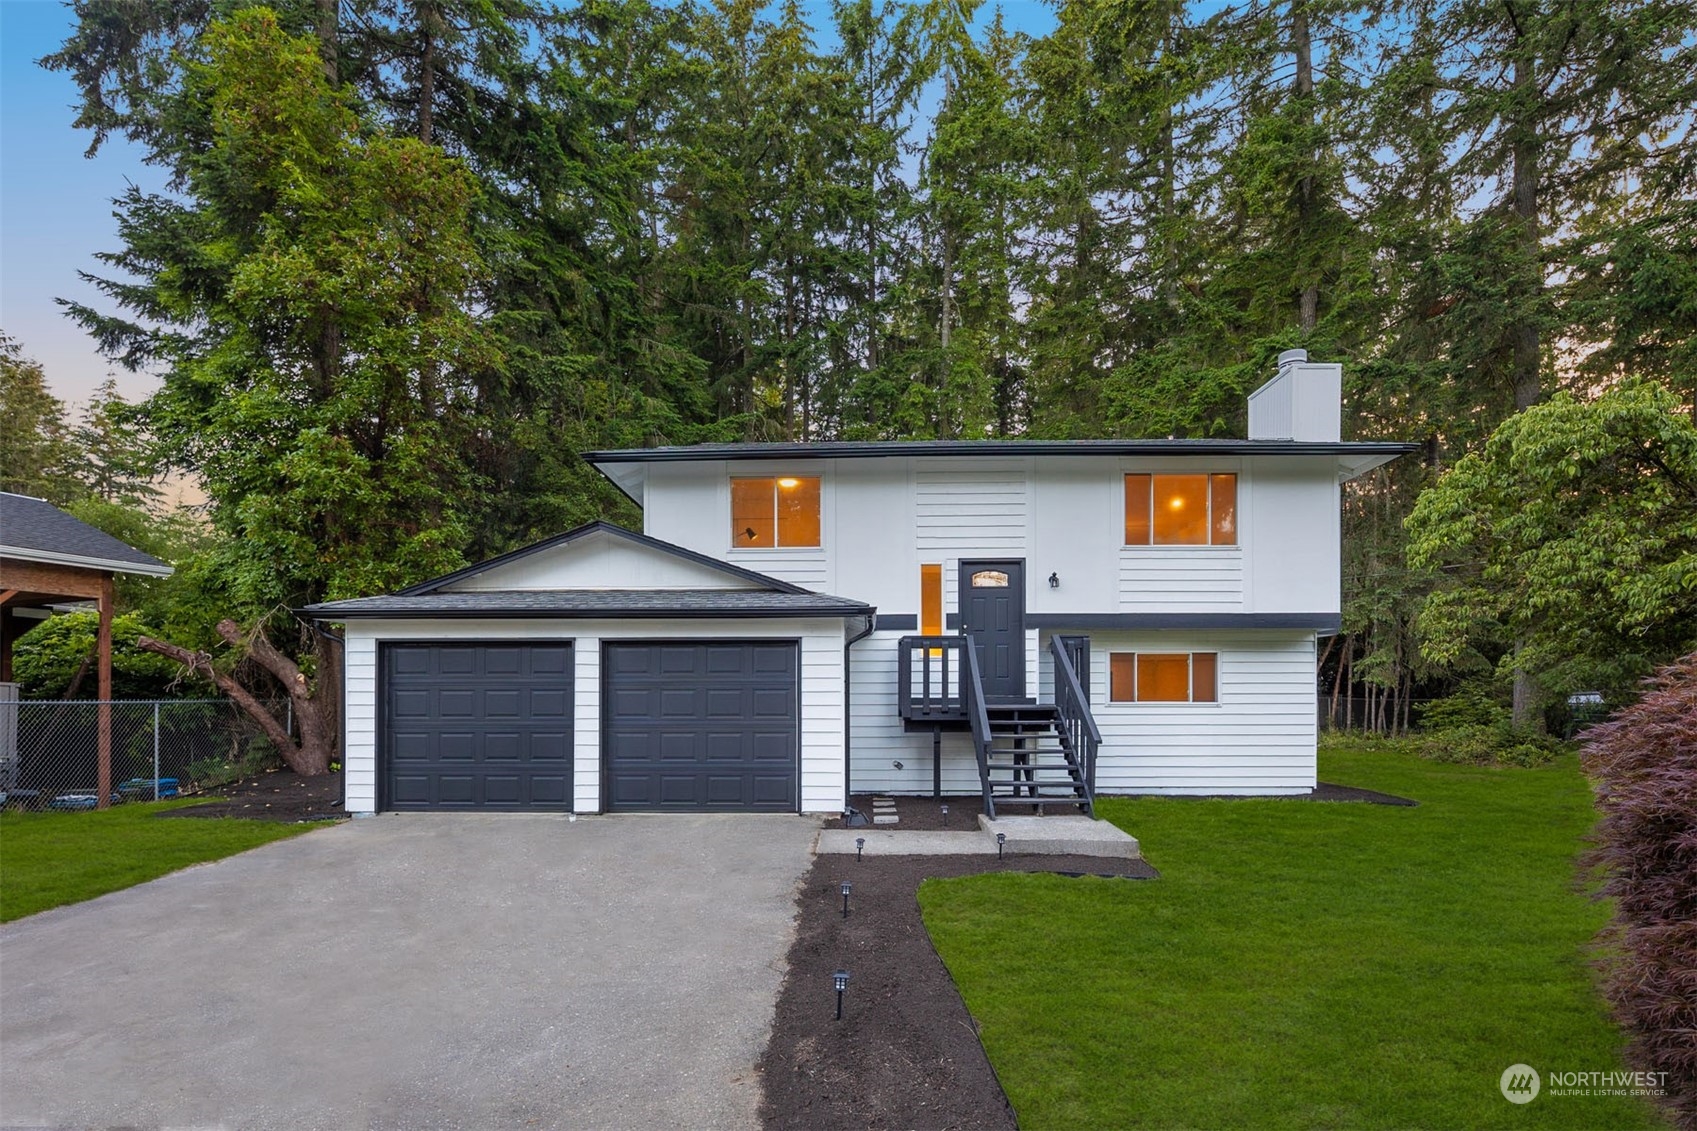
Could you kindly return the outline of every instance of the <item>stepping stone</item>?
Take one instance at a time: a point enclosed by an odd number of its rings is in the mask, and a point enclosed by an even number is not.
[[[880,825],[895,824],[899,822],[899,817],[892,815],[884,815],[880,814],[873,817],[873,824]]]

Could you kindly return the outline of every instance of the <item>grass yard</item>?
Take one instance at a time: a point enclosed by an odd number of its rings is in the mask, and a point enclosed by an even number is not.
[[[1632,1128],[1665,1126],[1646,1100],[1542,1094],[1527,1105],[1508,1104],[1498,1089],[1503,1070],[1520,1061],[1540,1072],[1620,1069],[1623,1040],[1596,991],[1587,947],[1608,913],[1578,890],[1574,864],[1594,813],[1574,755],[1532,770],[1441,765],[1374,748],[1321,750],[1321,779],[1416,798],[1419,808],[1281,801],[1105,800],[1100,813],[1135,834],[1164,878],[1151,882],[1002,874],[925,882],[919,895],[926,923],[982,1032],[982,1041],[1024,1128]]]
[[[191,800],[127,804],[96,812],[7,812],[0,815],[0,922],[6,922],[55,907],[88,899],[145,882],[196,863],[219,859],[254,847],[308,831],[313,825],[224,818],[160,820],[153,815],[163,809],[196,804]]]

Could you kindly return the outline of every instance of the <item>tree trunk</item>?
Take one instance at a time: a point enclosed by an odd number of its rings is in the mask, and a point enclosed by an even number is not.
[[[339,0],[317,0],[317,34],[321,61],[327,81],[332,88],[339,86]]]
[[[168,657],[212,681],[258,724],[292,770],[304,777],[326,773],[336,752],[337,727],[335,702],[340,690],[339,649],[333,648],[335,664],[321,663],[317,695],[297,665],[273,647],[258,631],[246,636],[235,622],[226,619],[217,624],[217,633],[228,643],[239,648],[281,683],[290,697],[300,736],[298,743],[274,714],[235,678],[214,668],[209,653],[191,651],[171,643],[144,636],[138,638],[137,647]]]
[[[435,55],[437,15],[433,3],[419,3],[416,8],[421,42],[418,102],[418,134],[421,141],[427,145],[433,144],[433,111],[436,59]]]
[[[1314,92],[1311,36],[1305,0],[1297,0],[1292,6],[1292,29],[1293,47],[1296,58],[1295,97],[1302,103],[1303,123],[1311,128],[1313,124],[1312,100]],[[1311,148],[1304,151],[1304,161],[1308,170],[1298,183],[1298,218],[1299,242],[1303,244],[1300,253],[1305,257],[1312,255],[1312,249],[1306,246],[1313,234],[1316,206],[1316,190],[1312,167],[1316,157]],[[1299,295],[1299,322],[1304,338],[1312,333],[1317,323],[1319,286],[1310,269]]]
[[[1517,225],[1518,260],[1514,267],[1519,277],[1514,292],[1520,300],[1514,313],[1512,374],[1515,410],[1520,411],[1538,402],[1541,396],[1539,307],[1543,291],[1541,244],[1538,211],[1539,148],[1536,125],[1528,120],[1532,113],[1529,102],[1537,96],[1532,61],[1524,55],[1527,50],[1518,43],[1512,79],[1520,119],[1513,124],[1512,169],[1513,211]]]

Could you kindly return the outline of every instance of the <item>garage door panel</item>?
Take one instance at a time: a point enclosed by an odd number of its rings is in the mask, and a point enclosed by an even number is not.
[[[792,812],[797,808],[799,765],[798,647],[793,643],[727,641],[704,644],[609,642],[604,661],[604,777],[608,809],[701,811],[759,809]]]
[[[392,809],[570,809],[574,737],[571,726],[572,688],[571,645],[570,644],[389,645],[385,649],[385,717],[383,721],[384,807]]]

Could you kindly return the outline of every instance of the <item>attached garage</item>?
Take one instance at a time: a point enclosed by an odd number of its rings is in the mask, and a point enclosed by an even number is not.
[[[799,646],[795,641],[609,642],[603,645],[604,807],[609,811],[797,811],[798,801],[800,735]]]
[[[398,593],[324,603],[301,611],[316,620],[344,626],[345,806],[356,815],[399,810],[609,812],[837,812],[846,801],[844,650],[851,635],[870,631],[876,610],[867,604],[813,591],[617,527],[597,523]]]
[[[383,650],[382,807],[391,810],[568,810],[572,807],[573,729],[573,649],[571,643],[466,643],[387,644]]]

